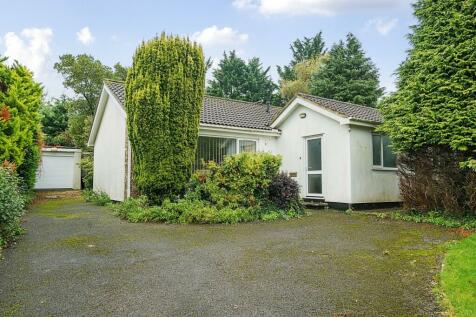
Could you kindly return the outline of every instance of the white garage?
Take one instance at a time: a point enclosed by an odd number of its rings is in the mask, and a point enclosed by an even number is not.
[[[35,189],[81,189],[81,170],[80,166],[81,154],[81,150],[77,149],[53,148],[43,148],[42,153],[41,162],[37,174]]]

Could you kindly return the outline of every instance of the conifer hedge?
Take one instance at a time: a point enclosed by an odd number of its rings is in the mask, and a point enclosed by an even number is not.
[[[25,67],[15,62],[12,66],[5,65],[6,58],[0,58],[0,164],[15,168],[22,181],[22,187],[28,190],[33,189],[40,157],[41,130],[39,110],[42,100],[42,89],[40,85],[33,80],[32,73]]]
[[[205,76],[205,66],[202,48],[197,44],[183,38],[163,34],[143,43],[136,49],[133,59],[133,63],[128,73],[126,81],[126,98],[125,105],[127,113],[128,133],[132,147],[134,163],[133,167],[135,184],[140,192],[146,195],[154,202],[159,202],[166,198],[175,197],[183,193],[185,186],[191,175],[198,134],[200,113],[203,101]]]

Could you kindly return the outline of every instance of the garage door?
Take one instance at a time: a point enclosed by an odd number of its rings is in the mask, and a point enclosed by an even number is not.
[[[38,172],[37,181],[35,188],[40,189],[59,189],[63,188],[65,189],[74,187],[74,171],[78,168],[75,164],[74,153],[53,153],[43,152],[41,164]]]

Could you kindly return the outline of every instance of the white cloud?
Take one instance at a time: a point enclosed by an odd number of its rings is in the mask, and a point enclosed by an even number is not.
[[[95,39],[90,30],[89,27],[85,26],[87,27],[83,27],[80,31],[76,33],[78,41],[80,41],[82,44],[87,45],[91,44],[94,40]]]
[[[8,57],[10,64],[14,60],[18,60],[22,64],[28,67],[34,74],[36,79],[40,78],[46,62],[51,54],[50,44],[53,34],[52,28],[26,28],[18,35],[13,32],[9,32],[4,35],[3,39],[6,49],[4,55]]]
[[[357,9],[373,9],[394,7],[403,4],[408,4],[409,0],[324,0],[234,0],[232,3],[235,8],[242,9],[253,9],[266,16],[283,14],[288,15],[332,15],[346,11],[351,11]]]
[[[395,18],[386,20],[380,18],[376,18],[376,19],[369,20],[366,24],[367,29],[368,28],[375,28],[375,30],[379,33],[383,35],[387,35],[390,31],[396,27],[398,23],[398,19]]]
[[[238,32],[229,27],[218,28],[215,24],[213,26],[206,28],[201,31],[193,33],[191,39],[200,43],[204,46],[219,46],[238,45],[243,44],[247,42],[249,37],[248,34]]]

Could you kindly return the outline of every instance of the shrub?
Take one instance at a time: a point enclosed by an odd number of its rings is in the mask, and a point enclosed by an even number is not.
[[[133,222],[139,222],[144,221],[144,212],[148,206],[147,197],[142,196],[135,198],[129,198],[125,200],[121,203],[115,204],[112,207],[114,214],[123,219]]]
[[[112,202],[111,201],[111,200],[107,193],[100,191],[95,192],[95,191],[88,189],[82,192],[83,197],[84,197],[87,202],[91,202],[101,206],[104,206]]]
[[[202,50],[200,46],[184,38],[163,35],[141,44],[135,52],[132,65],[128,72],[126,82],[126,96],[125,105],[127,113],[128,133],[134,155],[134,180],[139,192],[146,195],[151,201],[158,203],[167,198],[174,198],[183,194],[186,185],[191,175],[198,135],[200,111],[203,103],[205,72],[205,65]]]
[[[16,176],[14,171],[0,167],[0,248],[5,244],[14,239],[14,237],[21,233],[22,231],[20,224],[20,218],[24,211],[25,204],[25,200],[19,187],[20,179]]]
[[[93,163],[93,159],[92,155],[85,155],[81,160],[80,164],[83,176],[82,178],[84,187],[86,189],[92,189],[93,185],[93,171],[94,167]]]
[[[303,209],[299,194],[299,184],[295,180],[288,176],[284,173],[281,173],[275,177],[269,187],[269,199],[281,209],[294,209],[297,211],[302,211]]]

